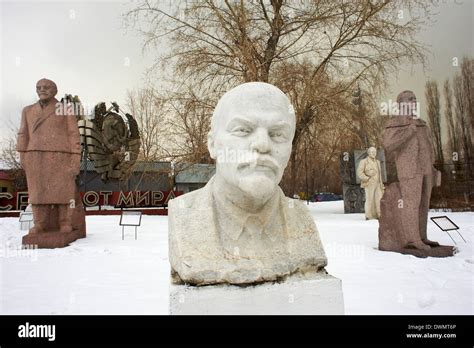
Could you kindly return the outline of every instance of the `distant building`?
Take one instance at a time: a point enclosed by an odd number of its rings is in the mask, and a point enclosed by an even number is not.
[[[175,179],[175,189],[184,193],[187,193],[204,187],[214,174],[216,169],[214,164],[193,164],[187,165],[183,164],[174,170],[177,172]]]
[[[13,193],[14,190],[13,179],[10,175],[10,172],[7,170],[0,170],[0,193],[4,193],[6,192]]]
[[[102,181],[100,176],[95,170],[92,162],[87,161],[87,170],[85,170],[84,160],[81,164],[81,171],[79,177],[78,183],[81,191],[142,191],[170,191],[173,187],[173,183],[171,175],[172,171],[171,162],[136,162],[132,168],[132,172],[128,180],[124,181],[112,180],[106,183]]]
[[[123,181],[113,180],[106,183],[102,181],[100,176],[95,170],[92,162],[87,161],[87,169],[85,171],[84,162],[81,163],[81,171],[78,182],[81,191],[114,191],[168,191],[173,190],[174,185],[174,191],[190,192],[203,187],[215,173],[215,164],[179,164],[173,168],[170,162],[165,161],[149,162],[136,162],[132,169],[132,173],[127,181]],[[175,176],[173,184],[173,173]]]

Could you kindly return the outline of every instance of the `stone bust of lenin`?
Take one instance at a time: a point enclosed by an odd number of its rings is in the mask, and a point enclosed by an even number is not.
[[[296,121],[293,108],[287,96],[275,86],[260,82],[250,82],[238,86],[227,92],[219,101],[213,113],[208,140],[208,148],[211,156],[216,162],[216,173],[203,188],[173,199],[169,204],[169,256],[172,272],[173,282],[200,285],[224,283],[235,284],[248,284],[279,280],[293,274],[307,275],[326,267],[327,261],[314,220],[303,203],[284,196],[279,184],[291,153]]]

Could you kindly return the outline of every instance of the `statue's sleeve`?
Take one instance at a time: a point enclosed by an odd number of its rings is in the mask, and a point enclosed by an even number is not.
[[[29,137],[28,126],[26,118],[26,108],[24,108],[22,112],[21,121],[20,127],[18,133],[16,149],[19,152],[25,152],[27,149],[29,141]]]
[[[411,139],[416,133],[416,129],[410,125],[409,127],[404,126],[400,127],[389,127],[385,128],[383,135],[383,146],[386,152],[390,153],[396,151],[405,144],[407,140]]]
[[[76,116],[72,115],[68,115],[67,117],[68,135],[68,139],[70,144],[71,152],[73,153],[80,154],[81,152],[80,139],[79,130],[76,119]]]
[[[383,186],[383,175],[381,162],[378,159],[377,161],[377,166],[379,174],[380,184],[381,182]]]
[[[370,178],[364,173],[365,169],[365,165],[366,161],[362,160],[359,164],[357,170],[357,174],[359,178],[363,181],[368,181]]]
[[[76,116],[72,115],[67,115],[67,123],[68,139],[70,146],[70,150],[72,155],[71,162],[71,168],[74,175],[78,175],[80,172],[81,154],[81,150],[79,130],[77,122]]]

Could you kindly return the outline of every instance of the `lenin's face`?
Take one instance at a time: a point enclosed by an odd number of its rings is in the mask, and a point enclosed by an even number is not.
[[[237,91],[231,90],[229,96],[224,96],[221,105],[217,107],[214,115],[213,128],[210,134],[208,143],[211,157],[216,159],[216,175],[221,177],[227,184],[239,189],[247,195],[256,198],[264,198],[270,196],[275,190],[282,177],[290,156],[295,128],[295,118],[289,101],[283,93],[275,87],[264,83],[250,83],[236,87]]]
[[[414,93],[410,91],[403,91],[397,98],[397,99],[399,106],[399,115],[404,116],[418,116],[418,106],[416,97]]]
[[[370,147],[367,152],[369,157],[373,159],[375,159],[377,154],[377,151],[374,147]]]
[[[36,85],[36,91],[39,98],[41,102],[48,102],[54,98],[57,92],[55,85],[50,81],[45,79],[43,79],[38,81]]]

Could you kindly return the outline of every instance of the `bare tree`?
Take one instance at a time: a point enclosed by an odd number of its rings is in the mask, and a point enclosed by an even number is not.
[[[207,149],[207,137],[210,127],[210,116],[215,106],[217,97],[210,93],[206,95],[198,95],[191,85],[188,85],[186,89],[182,88],[180,91],[170,94],[168,102],[174,117],[169,120],[170,130],[172,138],[175,162],[198,163],[210,163],[212,162]]]
[[[445,103],[445,116],[447,127],[449,149],[448,152],[450,157],[453,158],[454,155],[459,153],[458,127],[453,112],[453,95],[449,80],[450,79],[446,79],[443,87]]]
[[[465,95],[467,99],[467,111],[468,109],[467,117],[468,123],[471,128],[471,133],[472,131],[474,115],[474,58],[464,57],[463,58],[461,66],[461,71],[463,82],[463,88],[465,92]]]
[[[473,134],[474,108],[474,58],[463,57],[461,65],[461,71],[463,91],[464,97],[466,104],[463,127],[462,135],[466,153],[467,153],[468,163],[473,164],[473,149],[472,138]]]
[[[464,162],[471,164],[472,162],[472,142],[471,138],[472,130],[472,121],[473,117],[472,112],[472,106],[474,103],[472,84],[473,77],[474,79],[473,59],[464,58],[461,67],[461,72],[455,75],[453,79],[453,83],[454,107],[456,119],[458,126],[460,145],[462,149]]]
[[[323,0],[296,2],[283,0],[259,1],[219,1],[205,0],[184,2],[185,9],[179,5],[168,7],[162,2],[145,0],[127,14],[127,18],[139,25],[146,36],[145,45],[161,44],[166,36],[173,46],[171,51],[164,60],[176,64],[175,72],[185,79],[197,79],[202,83],[208,80],[212,86],[235,84],[244,81],[271,81],[271,69],[283,62],[308,58],[315,62],[312,77],[316,76],[322,71],[339,73],[342,67],[351,66],[351,76],[372,84],[375,77],[382,78],[388,67],[404,58],[415,61],[423,60],[423,48],[412,37],[424,22],[430,7],[423,1],[412,0],[356,1],[341,2],[335,6],[334,1]]]
[[[303,141],[294,141],[289,167],[289,171],[285,175],[282,185],[286,192],[292,192],[301,191],[301,172],[307,162],[305,158],[309,152],[311,158],[308,171],[323,174],[327,173],[325,166],[334,162],[334,166],[328,170],[338,177],[338,157],[341,152],[346,151],[350,148],[364,148],[377,142],[378,123],[374,120],[377,108],[371,97],[362,90],[357,90],[357,102],[353,102],[353,94],[348,91],[344,93],[333,93],[340,88],[340,83],[332,82],[328,76],[323,76],[317,79],[307,79],[311,64],[299,64],[297,65],[288,65],[284,68],[275,72],[275,83],[288,93],[291,99],[296,112],[297,125],[301,125],[300,117],[307,117],[311,114],[312,119],[307,129],[296,129],[302,136]],[[304,96],[306,89],[314,92],[308,97]],[[323,181],[323,177],[318,174],[318,180]],[[313,108],[307,108],[308,102]]]
[[[171,50],[158,61],[172,68],[175,90],[191,82],[195,87],[192,94],[200,97],[209,93],[216,97],[236,84],[248,81],[260,81],[274,83],[290,95],[297,115],[297,123],[291,160],[292,176],[296,182],[297,151],[300,140],[323,112],[336,104],[332,100],[351,99],[352,92],[357,84],[374,96],[386,82],[385,77],[403,61],[419,62],[424,63],[425,51],[423,46],[413,38],[430,14],[430,5],[420,0],[340,1],[319,0],[299,2],[280,0],[240,1],[221,1],[205,0],[184,2],[184,8],[179,5],[166,6],[163,2],[144,0],[125,17],[133,22],[145,36],[145,48],[169,42]],[[297,87],[285,82],[282,76],[289,76],[291,71],[305,71]],[[329,93],[318,95],[315,89],[317,85],[330,86]],[[209,125],[207,112],[200,125]]]
[[[9,134],[3,142],[0,152],[0,157],[1,159],[0,163],[4,168],[8,170],[10,175],[13,180],[14,191],[24,190],[27,187],[26,176],[25,172],[22,167],[20,161],[19,154],[16,150],[18,127],[11,124],[7,126],[9,130]]]
[[[160,96],[154,88],[150,87],[128,91],[127,98],[127,108],[131,114],[135,117],[139,128],[141,140],[141,147],[139,155],[139,160],[148,162],[151,161],[163,160],[169,156],[169,152],[166,147],[168,127],[167,122],[167,109],[166,100]]]
[[[440,95],[437,82],[434,80],[428,80],[425,85],[425,94],[427,111],[428,121],[430,127],[431,135],[433,140],[432,144],[435,156],[435,161],[438,165],[438,166],[442,171],[444,163],[444,158],[442,146],[441,125],[441,118]]]

